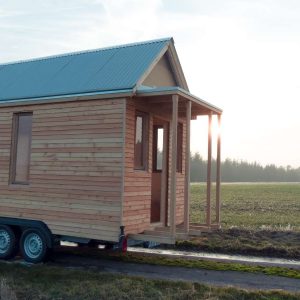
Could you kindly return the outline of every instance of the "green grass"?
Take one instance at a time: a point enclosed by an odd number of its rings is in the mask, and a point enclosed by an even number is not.
[[[207,233],[203,233],[201,237],[186,241],[181,241],[176,244],[176,249],[187,250],[217,252],[233,254],[256,255],[300,259],[300,184],[294,183],[282,183],[275,184],[271,183],[269,184],[224,184],[222,187],[222,197],[221,220],[222,230],[215,232]],[[192,184],[191,189],[191,222],[197,222],[204,223],[205,219],[205,198],[206,188],[204,184]],[[213,218],[215,217],[213,205]]]
[[[188,259],[178,258],[169,258],[162,256],[139,255],[135,254],[128,254],[119,259],[123,261],[138,263],[144,263],[156,265],[161,265],[183,267],[211,270],[228,271],[235,271],[255,273],[262,273],[266,275],[272,275],[300,279],[300,270],[286,268],[276,267],[254,266],[235,263],[225,263],[213,261],[203,260]]]
[[[0,276],[1,286],[0,294],[4,296],[11,295],[5,300],[16,299],[62,299],[66,300],[71,299],[134,299],[191,299],[230,300],[234,299],[253,300],[294,300],[299,299],[300,295],[276,291],[265,292],[263,291],[249,291],[231,288],[217,288],[195,283],[176,282],[157,280],[151,280],[128,276],[108,274],[89,270],[78,270],[66,269],[58,267],[40,266],[27,267],[19,265],[0,263]]]
[[[291,278],[300,279],[300,270],[278,267],[258,266],[235,263],[227,263],[197,259],[173,258],[166,257],[162,255],[156,255],[136,253],[131,253],[127,252],[126,254],[120,253],[113,251],[106,251],[97,249],[85,248],[60,247],[55,251],[58,253],[72,253],[70,254],[86,257],[93,257],[99,259],[107,259],[126,262],[145,264],[159,265],[183,267],[189,268],[224,271],[235,271],[255,273],[261,273],[267,275],[273,275]]]
[[[275,184],[224,184],[222,187],[222,197],[221,220],[223,229],[234,227],[250,229],[256,229],[291,230],[300,231],[300,184],[291,183]],[[206,199],[205,200],[206,186],[203,184],[191,184],[191,221],[196,222],[205,223],[204,215]],[[213,217],[216,215],[213,212]],[[213,195],[215,194],[213,189]],[[213,203],[215,202],[213,197]]]

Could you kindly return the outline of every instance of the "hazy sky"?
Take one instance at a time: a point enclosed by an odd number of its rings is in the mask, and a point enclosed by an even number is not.
[[[4,62],[73,51],[170,36],[174,37],[176,46],[191,92],[196,95],[224,109],[222,133],[223,137],[222,156],[259,162],[263,164],[272,163],[300,167],[300,1],[295,0],[132,0],[0,0],[0,62]],[[193,122],[192,149],[206,155],[206,143],[204,120]]]

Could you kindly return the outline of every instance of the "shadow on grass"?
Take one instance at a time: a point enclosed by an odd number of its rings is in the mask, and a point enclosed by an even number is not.
[[[195,283],[177,282],[144,279],[136,277],[121,275],[115,275],[87,270],[74,270],[44,265],[34,266],[29,267],[18,265],[0,263],[0,273],[8,288],[18,297],[15,299],[113,299],[217,299],[230,300],[234,299],[253,300],[273,299],[282,300],[294,300],[299,299],[300,294],[293,294],[277,291],[268,292],[258,291],[249,291],[231,288],[217,288]],[[1,297],[1,299],[9,300]]]

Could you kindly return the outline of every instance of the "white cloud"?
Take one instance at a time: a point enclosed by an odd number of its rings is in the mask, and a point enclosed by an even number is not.
[[[0,61],[14,60],[111,45],[174,35],[176,45],[191,91],[197,95],[219,106],[224,108],[223,135],[223,157],[243,158],[268,163],[299,166],[300,122],[298,115],[300,92],[299,74],[300,64],[300,22],[299,18],[300,2],[295,0],[286,1],[282,0],[189,0],[185,1],[177,0],[70,0],[64,1],[20,0],[0,1]],[[205,151],[206,132],[204,123],[199,122],[192,146],[193,150]],[[200,141],[198,134],[201,130],[203,134]]]

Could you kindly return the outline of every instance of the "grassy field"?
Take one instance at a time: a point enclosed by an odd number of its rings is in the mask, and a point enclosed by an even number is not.
[[[289,258],[300,259],[300,184],[295,183],[269,184],[257,184],[224,184],[222,187],[222,197],[221,220],[222,228],[219,232],[203,233],[201,237],[186,241],[181,241],[177,243],[176,248],[182,250],[190,250],[227,253],[232,254],[237,254],[280,257]],[[206,186],[203,184],[192,184],[191,189],[191,222],[205,223],[205,201]]]
[[[175,247],[179,249],[202,250],[207,251],[259,255],[287,257],[300,259],[300,184],[225,184],[222,188],[222,230],[210,233],[205,233],[200,237],[187,241],[179,241]],[[0,300],[33,299],[221,299],[225,300],[234,299],[278,299],[300,299],[299,295],[285,293],[277,291],[267,292],[242,290],[231,288],[218,288],[194,283],[174,282],[158,280],[151,280],[122,275],[114,275],[88,270],[73,270],[46,265],[29,267],[13,264],[0,263]],[[191,261],[131,255],[122,256],[122,260],[141,263],[162,264],[208,269],[227,270],[236,270],[250,272],[260,272],[290,277],[299,278],[299,272],[282,268],[269,268],[245,266],[237,264],[229,264],[199,261]],[[205,206],[205,184],[193,184],[191,188],[192,204],[191,213],[191,221],[203,223]],[[93,255],[90,251],[88,255]]]
[[[300,259],[300,231],[282,231],[260,230],[255,230],[232,228],[234,229],[223,229],[215,232],[203,233],[200,237],[196,237],[185,241],[178,241],[175,246],[164,246],[167,248],[175,248],[179,250],[201,251],[219,253],[248,255],[274,257],[277,257],[295,259]]]
[[[250,229],[292,230],[296,231],[300,231],[300,184],[294,183],[271,184],[223,184],[222,189],[222,206],[221,210],[222,228],[229,228],[234,227]],[[191,189],[191,221],[196,222],[205,223],[204,219],[206,188],[205,184],[192,184]],[[213,212],[213,217],[216,215]]]
[[[60,267],[40,266],[28,267],[17,265],[0,263],[0,299],[10,300],[23,299],[82,299],[80,300],[89,299],[185,299],[230,300],[234,299],[253,300],[265,300],[270,299],[283,300],[294,300],[299,299],[299,294],[292,294],[276,291],[269,292],[240,290],[232,288],[221,288],[211,287],[195,283],[176,282],[157,280],[151,280],[122,275],[113,275],[94,271],[65,269]]]

